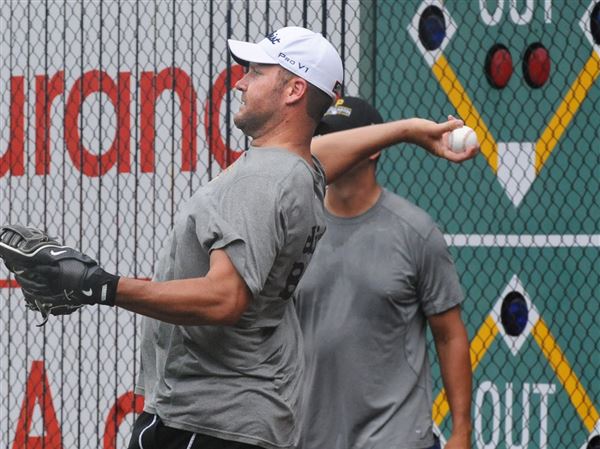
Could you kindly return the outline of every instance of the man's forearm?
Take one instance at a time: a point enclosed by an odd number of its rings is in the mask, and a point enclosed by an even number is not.
[[[401,142],[405,141],[410,138],[411,126],[416,119],[405,119],[363,127],[356,128],[338,132],[326,134],[313,139],[311,146],[311,150],[318,158],[325,158],[333,146],[341,146],[340,150],[333,150],[334,152],[338,151],[346,157],[353,158],[361,160],[375,153],[378,149]]]
[[[469,347],[466,333],[463,335],[456,335],[442,341],[436,343],[440,363],[442,378],[452,417],[453,434],[464,434],[470,437],[471,430],[472,374],[470,362]]]
[[[321,162],[325,168],[328,182],[332,182],[351,167],[382,149],[391,145],[406,141],[410,132],[410,124],[412,119],[408,119],[362,127],[324,135],[313,139],[311,145],[311,151]]]
[[[117,297],[115,305],[133,312],[174,324],[189,325],[216,324],[234,324],[239,318],[236,305],[229,302],[229,298],[235,298],[235,296],[225,298],[208,283],[205,278],[200,278],[161,282],[144,281],[128,278],[121,278],[117,287]]]
[[[211,268],[206,276],[202,277],[161,282],[143,281],[129,278],[121,278],[117,286],[117,295],[115,305],[140,314],[174,324],[191,325],[214,324],[232,325],[236,323],[248,306],[251,295],[245,283],[223,250],[212,251],[211,258]]]
[[[472,373],[471,369],[468,336],[462,319],[460,306],[455,306],[447,311],[427,317],[431,328],[439,360],[442,378],[452,418],[452,435],[448,442],[448,447],[454,449],[461,449],[470,448],[471,432]]]
[[[445,134],[461,126],[463,121],[451,119],[443,123],[436,123],[428,120],[417,118],[410,118],[328,134],[313,139],[311,145],[311,152],[322,162],[329,183],[333,182],[341,175],[357,163],[365,159],[386,147],[400,143],[408,143],[417,144],[436,156],[444,158],[453,162],[462,162],[475,156],[479,148],[471,148],[461,153],[455,153],[450,148]]]

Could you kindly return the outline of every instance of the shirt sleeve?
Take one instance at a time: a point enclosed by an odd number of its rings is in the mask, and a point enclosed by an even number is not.
[[[239,179],[230,185],[220,200],[219,208],[221,216],[232,237],[215,241],[212,245],[211,250],[222,248],[226,251],[230,259],[254,296],[262,290],[278,253],[284,242],[284,223],[278,186],[274,184],[272,179],[253,176],[248,176]]]
[[[417,280],[418,293],[425,315],[428,316],[441,313],[463,302],[464,296],[452,257],[449,252],[443,236],[437,227],[434,227],[424,241],[419,256],[421,260],[418,264],[419,270]]]

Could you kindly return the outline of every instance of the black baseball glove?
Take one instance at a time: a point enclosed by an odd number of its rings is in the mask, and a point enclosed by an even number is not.
[[[86,255],[70,247],[62,245],[39,230],[18,225],[0,227],[0,256],[21,286],[28,308],[41,312],[44,316],[68,314],[87,304],[101,304],[114,306],[117,285],[119,277],[108,273],[98,266],[97,262]]]

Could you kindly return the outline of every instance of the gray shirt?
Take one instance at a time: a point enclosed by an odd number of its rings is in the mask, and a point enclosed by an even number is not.
[[[443,236],[425,212],[402,198],[384,190],[376,205],[358,217],[343,219],[326,213],[327,230],[316,251],[313,259],[295,294],[295,301],[305,341],[306,365],[305,418],[299,447],[303,449],[386,449],[423,448],[432,445],[431,376],[426,351],[425,325],[427,316],[445,311],[462,301],[463,295],[454,265],[448,252]]]
[[[213,249],[224,249],[251,291],[252,297],[249,307],[235,326],[180,326],[144,317],[142,331],[140,393],[145,395],[145,411],[158,414],[167,426],[269,448],[289,448],[297,444],[299,429],[297,422],[303,363],[300,331],[291,296],[324,230],[323,202],[325,181],[322,166],[313,158],[314,168],[301,158],[283,149],[253,148],[217,177],[194,194],[177,215],[173,231],[163,250],[156,268],[155,279],[159,281],[205,276],[209,268],[209,254]]]

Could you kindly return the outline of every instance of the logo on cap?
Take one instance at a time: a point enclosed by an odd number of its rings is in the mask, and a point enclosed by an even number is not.
[[[274,46],[276,43],[280,43],[280,39],[277,35],[277,32],[272,32],[266,37]]]
[[[335,106],[331,106],[326,112],[323,116],[335,116],[339,115],[347,117],[350,117],[352,113],[352,108],[347,106],[343,106],[343,100],[338,100],[338,102],[336,102]]]
[[[289,57],[284,53],[280,52],[278,56],[279,59],[288,64],[292,66],[296,66],[297,64],[298,69],[304,71],[304,73],[308,73],[309,69],[310,68],[305,65],[304,66],[301,62],[297,62]]]

